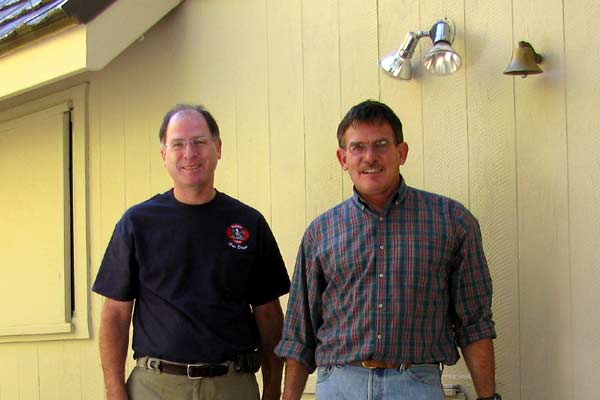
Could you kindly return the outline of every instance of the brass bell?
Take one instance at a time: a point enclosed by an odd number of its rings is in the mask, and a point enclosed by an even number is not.
[[[524,41],[520,41],[514,50],[512,58],[507,68],[503,73],[506,75],[520,75],[524,78],[531,74],[541,74],[543,71],[538,65],[543,59],[541,55],[535,52],[535,51],[530,43]]]

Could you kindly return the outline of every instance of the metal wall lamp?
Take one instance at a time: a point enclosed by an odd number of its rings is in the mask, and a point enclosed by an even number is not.
[[[543,70],[537,65],[542,62],[543,58],[540,54],[536,53],[533,47],[530,43],[524,41],[520,41],[514,51],[509,65],[503,73],[506,75],[520,75],[525,78],[530,75],[543,73]]]
[[[462,61],[460,56],[451,46],[454,40],[455,34],[454,23],[449,18],[445,18],[434,23],[429,31],[425,31],[409,32],[399,49],[395,52],[383,58],[380,62],[381,68],[392,77],[405,80],[410,80],[412,75],[411,66],[411,60],[419,40],[424,37],[429,37],[433,43],[433,48],[424,56],[423,61],[426,69],[430,72],[437,75],[447,75],[456,72],[459,68]]]

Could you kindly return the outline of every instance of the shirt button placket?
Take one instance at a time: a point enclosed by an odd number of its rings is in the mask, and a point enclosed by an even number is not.
[[[377,275],[379,279],[377,279],[377,317],[376,315],[377,323],[377,351],[378,353],[383,351],[383,330],[385,325],[384,320],[385,320],[384,315],[382,312],[384,307],[383,300],[385,297],[385,289],[383,277],[384,277],[384,271],[386,259],[385,254],[385,224],[383,215],[377,216],[378,222],[377,226],[378,230],[378,237],[380,241],[379,246],[379,261],[377,271]]]

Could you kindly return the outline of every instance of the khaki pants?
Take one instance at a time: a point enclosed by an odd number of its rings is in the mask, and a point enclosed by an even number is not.
[[[259,400],[259,391],[255,375],[251,373],[236,372],[232,370],[225,375],[212,378],[191,379],[186,376],[162,373],[154,370],[149,370],[137,365],[132,372],[127,382],[127,389],[129,400]]]

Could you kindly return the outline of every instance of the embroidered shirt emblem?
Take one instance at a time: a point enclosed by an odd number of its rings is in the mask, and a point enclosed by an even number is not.
[[[226,235],[229,240],[228,245],[236,249],[243,250],[247,249],[248,246],[246,244],[250,236],[249,231],[243,226],[239,224],[231,224],[226,230]]]

